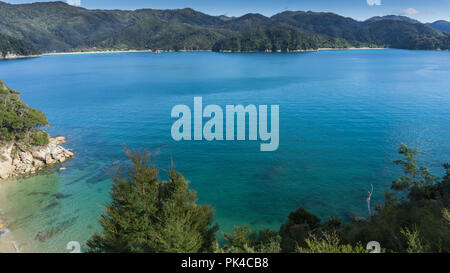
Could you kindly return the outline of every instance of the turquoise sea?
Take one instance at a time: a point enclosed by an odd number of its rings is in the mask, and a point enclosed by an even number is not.
[[[399,143],[403,142],[421,149],[420,160],[439,175],[444,174],[440,164],[450,160],[450,53],[433,51],[375,50],[337,50],[307,53],[273,54],[166,53],[159,54],[141,53],[93,54],[46,56],[41,58],[0,62],[0,77],[7,85],[21,92],[23,100],[46,114],[53,126],[47,129],[52,136],[62,135],[68,138],[66,147],[74,150],[76,157],[63,165],[68,168],[64,173],[53,170],[28,179],[6,182],[0,192],[0,205],[10,225],[10,230],[24,251],[67,252],[66,245],[69,241],[85,242],[93,232],[99,230],[98,219],[109,199],[111,175],[126,162],[123,147],[149,149],[164,178],[173,158],[175,166],[191,181],[190,187],[197,191],[201,203],[210,203],[216,210],[216,219],[222,230],[229,232],[234,225],[250,224],[253,228],[278,228],[291,211],[302,205],[324,219],[333,216],[348,220],[353,216],[367,217],[366,199],[370,184],[374,185],[374,203],[384,202],[384,192],[402,171],[391,162],[399,158],[396,152]],[[259,152],[259,142],[221,141],[175,142],[171,137],[171,108],[178,104],[187,104],[193,109],[193,96],[202,96],[204,105],[217,104],[223,107],[228,104],[280,104],[280,146],[276,152]],[[53,236],[44,243],[34,239],[39,231],[49,231]]]

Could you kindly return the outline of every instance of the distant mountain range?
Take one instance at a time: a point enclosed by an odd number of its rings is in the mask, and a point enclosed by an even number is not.
[[[437,30],[448,32],[450,32],[450,22],[444,20],[440,20],[433,23],[428,23],[427,25]]]
[[[362,22],[335,14],[297,11],[287,11],[268,17],[258,14],[249,14],[239,17],[212,16],[190,9],[166,10],[144,9],[132,11],[112,10],[89,10],[68,5],[63,2],[41,2],[29,4],[8,4],[0,1],[0,33],[28,42],[44,52],[56,52],[101,49],[123,50],[130,49],[189,50],[278,51],[313,49],[319,47],[356,47],[365,46],[413,49],[450,49],[450,35],[441,21],[426,25],[407,17],[395,16],[375,17]]]
[[[373,17],[365,21],[366,23],[370,23],[383,20],[394,20],[407,22],[412,23],[421,24],[421,22],[417,20],[405,16],[391,15],[387,15],[385,16],[379,16]]]

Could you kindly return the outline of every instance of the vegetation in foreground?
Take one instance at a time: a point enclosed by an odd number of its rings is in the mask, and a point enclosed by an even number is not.
[[[39,128],[44,126],[48,126],[47,117],[40,111],[32,108],[25,103],[22,102],[19,96],[20,93],[10,88],[0,80],[0,144],[3,142],[16,141],[37,146],[48,144],[49,140],[48,134]]]
[[[376,213],[368,219],[360,219],[345,223],[336,218],[331,218],[324,222],[302,207],[291,213],[279,231],[264,230],[254,231],[247,226],[234,228],[231,234],[224,234],[227,243],[220,247],[214,236],[219,227],[212,224],[214,212],[208,205],[198,205],[195,192],[188,189],[188,183],[181,174],[173,169],[169,170],[169,181],[159,180],[157,168],[150,163],[148,153],[134,153],[126,151],[133,164],[126,175],[116,177],[111,196],[112,200],[100,220],[103,230],[100,234],[94,234],[87,244],[91,252],[179,252],[183,253],[200,252],[231,253],[278,253],[283,252],[306,253],[369,253],[364,245],[371,241],[379,242],[384,252],[420,253],[427,252],[450,252],[450,214],[448,210],[450,206],[450,164],[443,164],[447,174],[442,178],[435,177],[425,166],[419,166],[416,160],[418,151],[402,143],[397,151],[403,158],[394,162],[403,168],[404,175],[392,183],[392,189],[385,192],[386,199],[384,205],[375,205]]]
[[[188,190],[188,183],[181,174],[172,169],[169,172],[169,181],[163,181],[158,178],[158,171],[156,167],[149,164],[149,158],[148,153],[133,153],[126,151],[133,165],[128,170],[127,176],[114,178],[113,190],[111,195],[113,202],[106,207],[106,213],[102,216],[100,222],[104,230],[102,233],[93,235],[92,239],[87,244],[93,252],[144,252],[151,253],[182,252],[191,253],[212,251],[218,226],[211,226],[214,212],[208,205],[198,205],[195,191]]]

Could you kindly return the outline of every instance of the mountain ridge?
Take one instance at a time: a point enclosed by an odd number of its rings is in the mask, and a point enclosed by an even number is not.
[[[432,23],[427,23],[427,25],[437,30],[443,31],[446,32],[450,32],[450,22],[449,22],[445,20],[439,20]]]
[[[216,43],[238,37],[258,29],[265,29],[261,32],[280,39],[289,39],[278,35],[273,36],[272,30],[277,29],[280,33],[288,34],[308,40],[318,36],[321,41],[327,40],[330,47],[338,47],[343,45],[356,47],[365,45],[412,49],[448,49],[448,38],[450,34],[441,31],[407,17],[401,16],[374,17],[364,21],[360,21],[328,12],[296,11],[284,11],[269,17],[254,12],[238,17],[213,16],[189,8],[161,10],[157,9],[117,10],[91,10],[59,2],[40,2],[28,4],[11,4],[0,2],[0,33],[21,39],[32,44],[44,52],[57,52],[80,51],[99,49],[118,50],[146,49],[159,50],[211,50]],[[298,45],[306,43],[298,40]]]

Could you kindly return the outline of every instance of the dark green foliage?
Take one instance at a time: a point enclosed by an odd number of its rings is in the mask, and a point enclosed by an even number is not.
[[[329,233],[324,233],[318,237],[313,235],[305,240],[307,247],[299,247],[296,252],[303,253],[369,253],[369,251],[359,242],[353,246],[349,244],[342,244],[341,240],[335,231]]]
[[[224,233],[224,236],[228,243],[224,245],[224,249],[240,249],[244,250],[252,245],[252,241],[254,240],[255,234],[253,230],[249,229],[248,224],[247,226],[241,227],[234,227],[232,233],[233,234],[230,234]]]
[[[394,20],[407,22],[412,23],[418,23],[420,24],[421,22],[417,20],[405,16],[393,15],[388,15],[384,16],[375,16],[363,22],[368,24],[379,21],[388,20]]]
[[[33,144],[39,145],[48,143],[48,135],[39,130],[34,129],[37,127],[49,125],[47,121],[47,118],[41,111],[34,109],[23,103],[18,95],[18,92],[9,88],[0,80],[0,141],[25,140],[31,137],[30,143]]]
[[[328,37],[341,38],[351,41],[356,40],[355,31],[361,27],[361,23],[353,19],[343,17],[333,13],[315,12],[307,11],[309,12],[297,11],[285,11],[270,18],[278,24],[288,25],[306,33],[323,35]]]
[[[209,28],[174,22],[169,22],[158,20],[149,20],[145,21],[141,21],[128,27],[116,34],[112,37],[98,44],[99,47],[104,48],[127,49],[148,49],[171,50],[210,50],[214,43],[230,34],[230,31],[213,29]]]
[[[418,151],[402,144],[399,149],[399,153],[405,158],[394,162],[403,167],[405,175],[393,182],[392,188],[398,191],[407,193],[410,199],[406,200],[394,193],[387,191],[385,205],[378,208],[378,214],[374,215],[367,221],[352,222],[345,225],[339,231],[345,243],[377,241],[389,251],[400,252],[411,252],[411,243],[417,244],[417,240],[413,240],[415,236],[420,238],[422,252],[450,252],[450,227],[443,214],[443,210],[448,209],[450,204],[450,172],[448,164],[443,164],[447,174],[440,181],[430,173],[426,167],[418,167],[416,160]]]
[[[316,216],[308,212],[304,207],[301,207],[294,212],[291,212],[289,216],[287,221],[282,225],[279,232],[282,238],[281,244],[281,248],[283,252],[293,252],[299,247],[306,247],[306,243],[305,239],[309,237],[310,233],[314,231],[319,227],[320,219]]]
[[[169,21],[179,28],[183,28],[183,24],[189,24],[191,28],[200,27],[212,27],[224,23],[220,18],[204,14],[191,9],[167,10],[144,9],[133,11],[109,10],[89,10],[69,5],[63,2],[48,2],[14,5],[0,2],[0,33],[20,38],[32,43],[45,52],[58,51],[66,51],[99,48],[105,43],[111,48],[123,48],[122,38],[127,37],[122,31],[129,27],[139,31],[139,26],[135,27],[131,26],[140,23],[151,28],[155,25],[143,22],[148,21],[157,22],[162,31],[158,33],[152,33],[155,37],[159,36],[165,46],[164,42],[170,42],[170,37],[164,35],[172,35],[164,25]],[[133,41],[127,41],[126,47],[130,49],[139,49],[143,47],[138,43],[133,42],[140,40],[136,36]],[[110,45],[111,40],[116,39],[118,43]],[[133,33],[137,36],[142,34],[138,32]],[[209,32],[216,32],[212,28]],[[208,36],[210,34],[206,33],[202,35]]]
[[[404,156],[405,160],[398,160],[393,162],[396,164],[402,166],[404,173],[402,177],[393,181],[392,185],[392,189],[399,191],[409,191],[409,197],[416,200],[422,197],[431,197],[429,196],[420,196],[423,195],[427,195],[427,191],[436,181],[437,183],[438,178],[432,175],[428,168],[424,166],[418,167],[416,159],[419,150],[410,148],[405,144],[401,144],[398,150],[399,154]]]
[[[426,24],[429,26],[437,30],[438,30],[445,32],[449,32],[450,34],[450,22],[444,20],[440,20],[432,23]]]
[[[281,252],[280,245],[281,238],[277,232],[266,229],[261,230],[258,232],[252,230],[247,226],[242,227],[234,227],[231,234],[224,233],[224,238],[228,241],[220,251],[227,253],[277,253]]]
[[[49,136],[45,131],[36,129],[35,131],[34,129],[30,135],[32,145],[37,146],[47,145],[49,142]]]
[[[92,252],[103,252],[107,253],[122,252],[172,253],[179,252],[187,252],[185,253],[212,251],[217,225],[211,227],[214,212],[208,205],[198,205],[195,191],[188,190],[188,183],[181,174],[172,169],[169,172],[169,181],[161,181],[158,177],[158,171],[153,165],[149,164],[149,158],[148,153],[133,153],[126,151],[133,165],[129,168],[126,176],[114,178],[113,190],[111,194],[112,202],[105,207],[106,213],[102,215],[100,222],[103,228],[102,233],[94,234],[87,244]]]
[[[23,56],[35,55],[39,55],[40,51],[37,49],[31,44],[22,40],[17,39],[12,37],[0,34],[0,58],[5,57],[8,53]]]
[[[133,11],[109,10],[89,10],[68,5],[63,2],[43,2],[15,5],[0,2],[0,33],[27,41],[45,52],[59,51],[119,49],[211,50],[217,41],[215,48],[221,50],[245,51],[276,50],[301,50],[322,47],[338,48],[370,46],[412,49],[449,49],[449,35],[405,17],[392,17],[378,18],[362,22],[330,13],[291,11],[280,13],[269,18],[259,14],[249,14],[239,17],[211,16],[191,9],[165,10],[144,9]],[[242,38],[244,43],[239,43]]]
[[[446,40],[448,36],[426,25],[396,20],[380,20],[367,25],[360,29],[356,33],[356,40],[393,48],[410,49],[449,49]]]
[[[267,253],[290,252],[315,253],[368,253],[363,244],[372,241],[380,242],[383,252],[450,252],[450,215],[448,211],[450,204],[450,164],[443,164],[447,174],[440,181],[429,173],[425,167],[418,167],[416,160],[418,151],[402,144],[398,151],[405,158],[394,162],[404,168],[405,176],[393,182],[393,187],[398,189],[400,193],[386,192],[386,200],[383,206],[377,205],[377,214],[368,219],[356,220],[343,224],[338,218],[330,218],[325,223],[302,207],[291,213],[278,232],[267,230],[254,231],[247,226],[234,228],[231,234],[223,234],[227,242],[221,249],[215,241],[217,226],[211,227],[213,212],[209,206],[198,206],[195,192],[187,190],[188,184],[180,174],[173,170],[169,170],[169,181],[159,181],[157,169],[148,162],[148,154],[126,152],[133,163],[126,177],[114,178],[112,201],[106,208],[106,212],[100,219],[103,230],[100,234],[94,234],[87,244],[92,252],[208,252],[231,253]],[[409,199],[401,198],[408,192]]]
[[[250,13],[250,14],[243,15],[243,16],[231,19],[222,24],[221,28],[227,29],[238,32],[245,32],[252,29],[259,28],[264,28],[274,26],[274,25],[271,19],[260,14],[254,14]]]
[[[278,51],[285,52],[289,51],[317,49],[319,46],[319,38],[312,35],[308,35],[300,32],[294,29],[278,27],[279,28],[269,28],[265,29],[259,28],[253,29],[233,38],[221,41],[215,44],[213,48],[214,51],[252,52],[263,51],[277,52]]]
[[[450,229],[448,211],[450,207],[450,164],[443,164],[446,173],[441,181],[430,173],[428,169],[423,166],[419,167],[416,158],[419,150],[410,148],[402,143],[397,151],[405,158],[394,162],[403,167],[404,175],[393,182],[392,186],[398,193],[386,191],[384,206],[377,205],[377,214],[366,220],[356,220],[343,224],[339,219],[331,218],[326,222],[320,224],[320,220],[302,207],[291,214],[285,224],[280,228],[281,242],[281,248],[283,252],[295,252],[299,249],[303,252],[365,252],[360,243],[367,243],[371,241],[378,241],[386,252],[450,252]],[[408,199],[404,198],[406,193]]]

